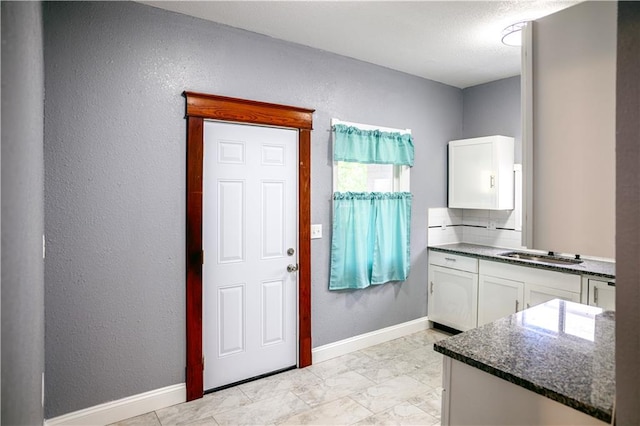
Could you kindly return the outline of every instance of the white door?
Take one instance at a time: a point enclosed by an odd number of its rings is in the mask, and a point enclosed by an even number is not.
[[[524,283],[516,281],[482,275],[479,275],[479,282],[478,307],[478,326],[486,324],[524,309]]]
[[[428,316],[429,320],[461,331],[465,331],[477,327],[477,299],[478,275],[469,272],[456,270],[429,264],[429,279]]]
[[[208,390],[296,365],[297,361],[297,273],[287,269],[290,264],[297,268],[297,241],[298,235],[297,212],[297,184],[298,132],[293,130],[209,121],[205,121],[203,164],[203,246],[204,254],[203,277],[203,353],[205,358],[204,389]]]

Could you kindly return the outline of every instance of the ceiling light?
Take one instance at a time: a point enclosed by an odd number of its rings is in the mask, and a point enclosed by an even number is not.
[[[521,46],[522,42],[521,41],[522,29],[526,26],[528,21],[521,21],[508,26],[502,32],[502,43],[509,46]]]

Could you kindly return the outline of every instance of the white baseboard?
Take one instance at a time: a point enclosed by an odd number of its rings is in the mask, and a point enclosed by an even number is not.
[[[182,383],[123,398],[119,400],[109,402],[53,418],[45,420],[45,426],[71,426],[104,425],[116,422],[150,412],[186,401],[186,384]]]
[[[186,401],[186,383],[181,383],[98,405],[50,419],[45,420],[44,426],[81,426],[110,424]],[[430,323],[426,316],[418,319],[407,322],[328,344],[312,349],[312,362],[317,363],[388,341],[431,328]]]
[[[427,317],[422,317],[417,319],[353,337],[321,346],[312,349],[312,362],[316,363],[324,361],[378,344],[431,328],[430,322]]]

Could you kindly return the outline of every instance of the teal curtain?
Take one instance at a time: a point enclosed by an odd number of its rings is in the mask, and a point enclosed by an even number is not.
[[[388,164],[413,166],[414,160],[414,149],[412,136],[409,134],[386,132],[378,130],[364,130],[353,127],[336,123],[333,127],[334,133],[334,160],[374,164]]]
[[[373,284],[381,284],[391,281],[404,281],[408,277],[410,268],[410,226],[412,194],[407,192],[387,193],[344,193],[336,192],[334,196],[334,213],[331,254],[330,290],[361,289]]]

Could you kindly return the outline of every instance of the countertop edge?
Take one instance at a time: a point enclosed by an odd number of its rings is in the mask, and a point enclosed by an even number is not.
[[[518,260],[499,256],[472,252],[471,251],[449,247],[437,246],[426,246],[430,250],[449,253],[453,253],[498,262],[547,270],[578,275],[585,275],[610,279],[615,279],[615,275],[600,272],[576,269],[575,268],[558,266],[549,264],[545,264],[531,261]],[[494,249],[500,251],[514,251],[514,249],[502,248],[498,248],[486,246],[487,249]]]
[[[440,353],[453,359],[478,369],[499,378],[543,396],[569,407],[577,410],[607,423],[611,423],[612,417],[612,413],[596,407],[584,403],[575,399],[536,384],[524,379],[468,357],[441,346],[436,342],[433,347],[435,351]]]

